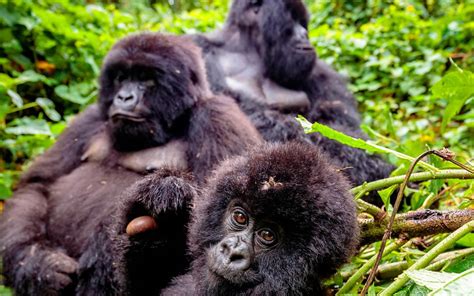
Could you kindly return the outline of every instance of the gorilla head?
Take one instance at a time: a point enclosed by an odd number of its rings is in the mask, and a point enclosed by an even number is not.
[[[150,33],[130,36],[119,41],[112,49],[106,57],[100,79],[101,86],[99,103],[103,113],[109,122],[109,127],[115,147],[119,150],[137,150],[166,143],[171,137],[182,133],[183,126],[188,120],[188,113],[200,98],[205,97],[209,92],[203,64],[198,48],[193,46],[179,37],[154,34]]]
[[[309,41],[307,31],[309,16],[305,6],[301,0],[234,0],[231,8],[231,12],[227,21],[227,26],[237,28],[242,33],[247,35],[257,47],[257,51],[263,59],[266,76],[279,84],[290,88],[295,87],[308,77],[315,64],[316,58],[316,53]]]
[[[175,281],[175,286],[162,295],[179,295],[187,289],[193,290],[193,295],[313,295],[320,290],[320,279],[329,275],[352,255],[355,250],[358,232],[355,207],[346,181],[338,171],[327,163],[326,159],[314,146],[290,143],[279,146],[271,145],[255,151],[246,156],[223,162],[201,197],[195,201],[194,219],[191,225],[189,247],[194,260],[191,274]]]

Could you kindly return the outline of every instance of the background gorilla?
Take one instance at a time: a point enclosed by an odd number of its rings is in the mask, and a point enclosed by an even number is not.
[[[195,192],[183,175],[161,171],[164,167],[177,171],[192,172],[200,183],[216,163],[228,156],[242,152],[246,147],[261,142],[258,133],[231,99],[213,96],[208,88],[199,49],[186,39],[156,34],[142,34],[126,38],[118,42],[106,57],[100,79],[100,101],[83,112],[61,136],[53,147],[37,159],[21,179],[13,198],[7,201],[0,227],[0,241],[3,259],[3,270],[7,284],[15,289],[17,295],[50,295],[74,291],[76,274],[80,269],[78,289],[79,294],[115,293],[125,286],[131,294],[160,289],[186,265],[185,250],[185,225],[187,218],[187,202]],[[128,222],[141,215],[153,216],[158,227],[146,233],[129,238],[124,232]],[[154,274],[152,283],[147,282],[151,266]],[[143,179],[145,175],[159,168],[159,173]],[[123,194],[131,185],[142,179],[127,194]]]
[[[355,99],[348,91],[344,81],[334,70],[318,59],[307,35],[308,13],[302,1],[298,0],[234,0],[225,27],[208,35],[194,36],[195,42],[203,48],[208,74],[212,90],[233,96],[242,109],[246,113],[265,139],[271,141],[284,141],[309,138],[331,156],[337,166],[343,169],[354,185],[387,177],[394,168],[379,157],[368,155],[362,150],[350,148],[316,134],[306,136],[294,119],[295,113],[300,113],[311,121],[317,121],[355,137],[368,138],[360,129],[360,120]]]
[[[358,233],[355,208],[346,179],[333,167],[329,165],[325,157],[313,145],[288,143],[280,146],[270,145],[252,152],[248,156],[235,158],[220,165],[203,196],[195,201],[190,233],[189,246],[194,259],[191,272],[175,279],[172,286],[164,290],[162,295],[316,295],[321,292],[320,279],[329,275],[352,255],[356,248]]]

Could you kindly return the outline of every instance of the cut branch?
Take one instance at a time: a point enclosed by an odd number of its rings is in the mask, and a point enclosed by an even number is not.
[[[392,231],[392,237],[402,235],[406,237],[412,237],[451,232],[459,228],[463,225],[474,220],[474,210],[469,209],[465,210],[442,211],[432,210],[423,210],[397,215],[394,221]],[[361,245],[365,245],[380,240],[383,236],[388,224],[387,218],[380,221],[375,221],[372,219],[358,220],[361,230]]]

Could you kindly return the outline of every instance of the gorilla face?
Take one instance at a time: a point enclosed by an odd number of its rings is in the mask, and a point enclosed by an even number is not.
[[[286,87],[293,88],[307,78],[314,66],[316,59],[316,53],[309,41],[307,32],[308,18],[308,13],[302,1],[298,0],[235,0],[231,9],[230,20],[239,27],[241,31],[248,33],[255,44],[264,62],[265,68],[265,75],[274,81]]]
[[[100,104],[104,115],[108,120],[108,125],[111,133],[115,148],[119,150],[137,150],[159,145],[166,143],[173,136],[179,136],[187,121],[187,113],[195,104],[198,96],[196,75],[191,66],[186,66],[186,58],[180,59],[181,52],[164,44],[159,44],[159,40],[153,40],[154,36],[142,34],[139,40],[134,40],[135,36],[130,37],[119,43],[114,47],[107,57],[101,77],[101,83]]]
[[[268,146],[252,152],[247,156],[233,159],[221,164],[201,198],[195,201],[194,221],[191,225],[189,247],[194,258],[193,273],[199,290],[195,295],[314,295],[319,291],[321,278],[329,275],[351,255],[355,248],[358,234],[354,204],[345,179],[325,161],[325,157],[313,146],[292,143],[279,146]]]

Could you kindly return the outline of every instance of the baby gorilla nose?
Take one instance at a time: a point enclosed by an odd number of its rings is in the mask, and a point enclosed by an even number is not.
[[[233,272],[241,272],[246,270],[250,267],[251,263],[252,256],[249,245],[245,241],[238,237],[230,237],[220,243],[219,249],[221,258],[226,270]]]

